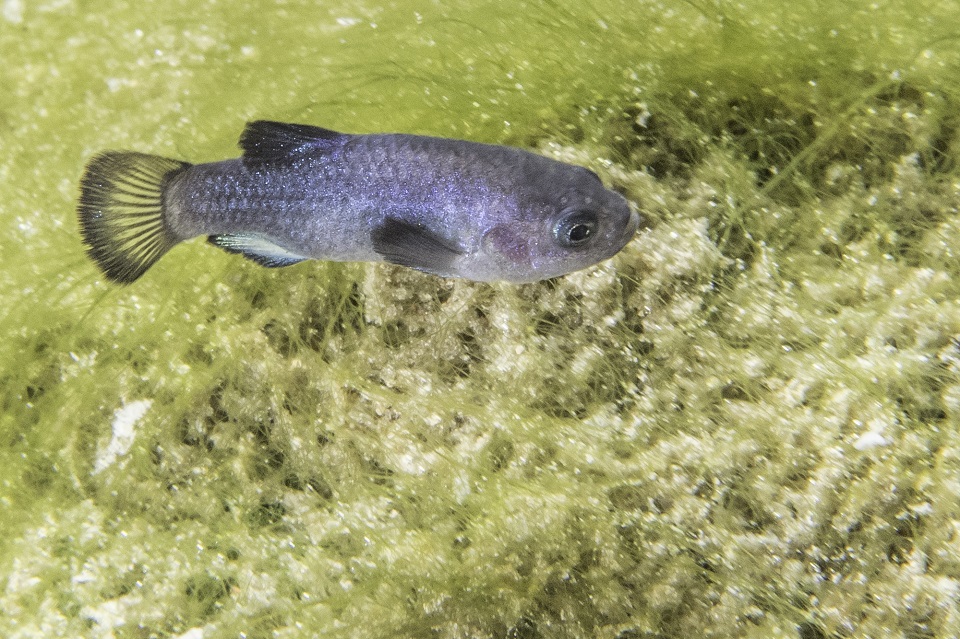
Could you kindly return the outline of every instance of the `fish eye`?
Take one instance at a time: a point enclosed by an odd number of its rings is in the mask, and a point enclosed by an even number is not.
[[[576,211],[561,218],[554,227],[554,236],[562,246],[573,248],[582,246],[588,242],[596,232],[598,219],[595,213],[588,211]]]

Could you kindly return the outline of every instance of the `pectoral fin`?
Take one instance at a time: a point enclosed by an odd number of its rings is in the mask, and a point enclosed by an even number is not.
[[[207,238],[209,242],[229,252],[240,254],[247,258],[252,260],[265,267],[280,267],[289,266],[308,259],[301,255],[292,252],[276,244],[264,236],[257,234],[225,234],[223,235],[212,235]]]
[[[432,232],[424,226],[407,222],[393,218],[388,218],[371,232],[374,249],[385,261],[442,276],[455,276],[454,263],[464,252],[448,240]]]

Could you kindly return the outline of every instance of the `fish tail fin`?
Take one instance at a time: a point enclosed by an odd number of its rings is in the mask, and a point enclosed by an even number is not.
[[[100,154],[90,160],[81,181],[78,214],[81,232],[88,254],[109,280],[125,284],[133,282],[180,240],[168,227],[164,202],[164,190],[170,179],[192,165],[179,161],[140,153],[108,151]]]

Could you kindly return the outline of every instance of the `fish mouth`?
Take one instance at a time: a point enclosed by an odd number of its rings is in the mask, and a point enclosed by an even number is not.
[[[630,211],[629,218],[621,236],[621,242],[624,246],[631,241],[639,226],[641,219],[640,214],[631,208]]]

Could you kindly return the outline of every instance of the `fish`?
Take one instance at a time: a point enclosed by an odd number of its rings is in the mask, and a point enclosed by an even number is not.
[[[206,236],[211,244],[267,267],[284,267],[308,260],[389,262],[440,276],[479,281],[531,282],[562,276],[612,258],[634,237],[642,217],[621,194],[606,188],[595,172],[518,148],[453,139],[397,133],[347,134],[311,125],[258,120],[247,124],[239,140],[242,157],[198,164],[132,151],[106,151],[93,156],[82,175],[77,213],[85,251],[110,282],[132,284],[176,244],[198,236]]]

